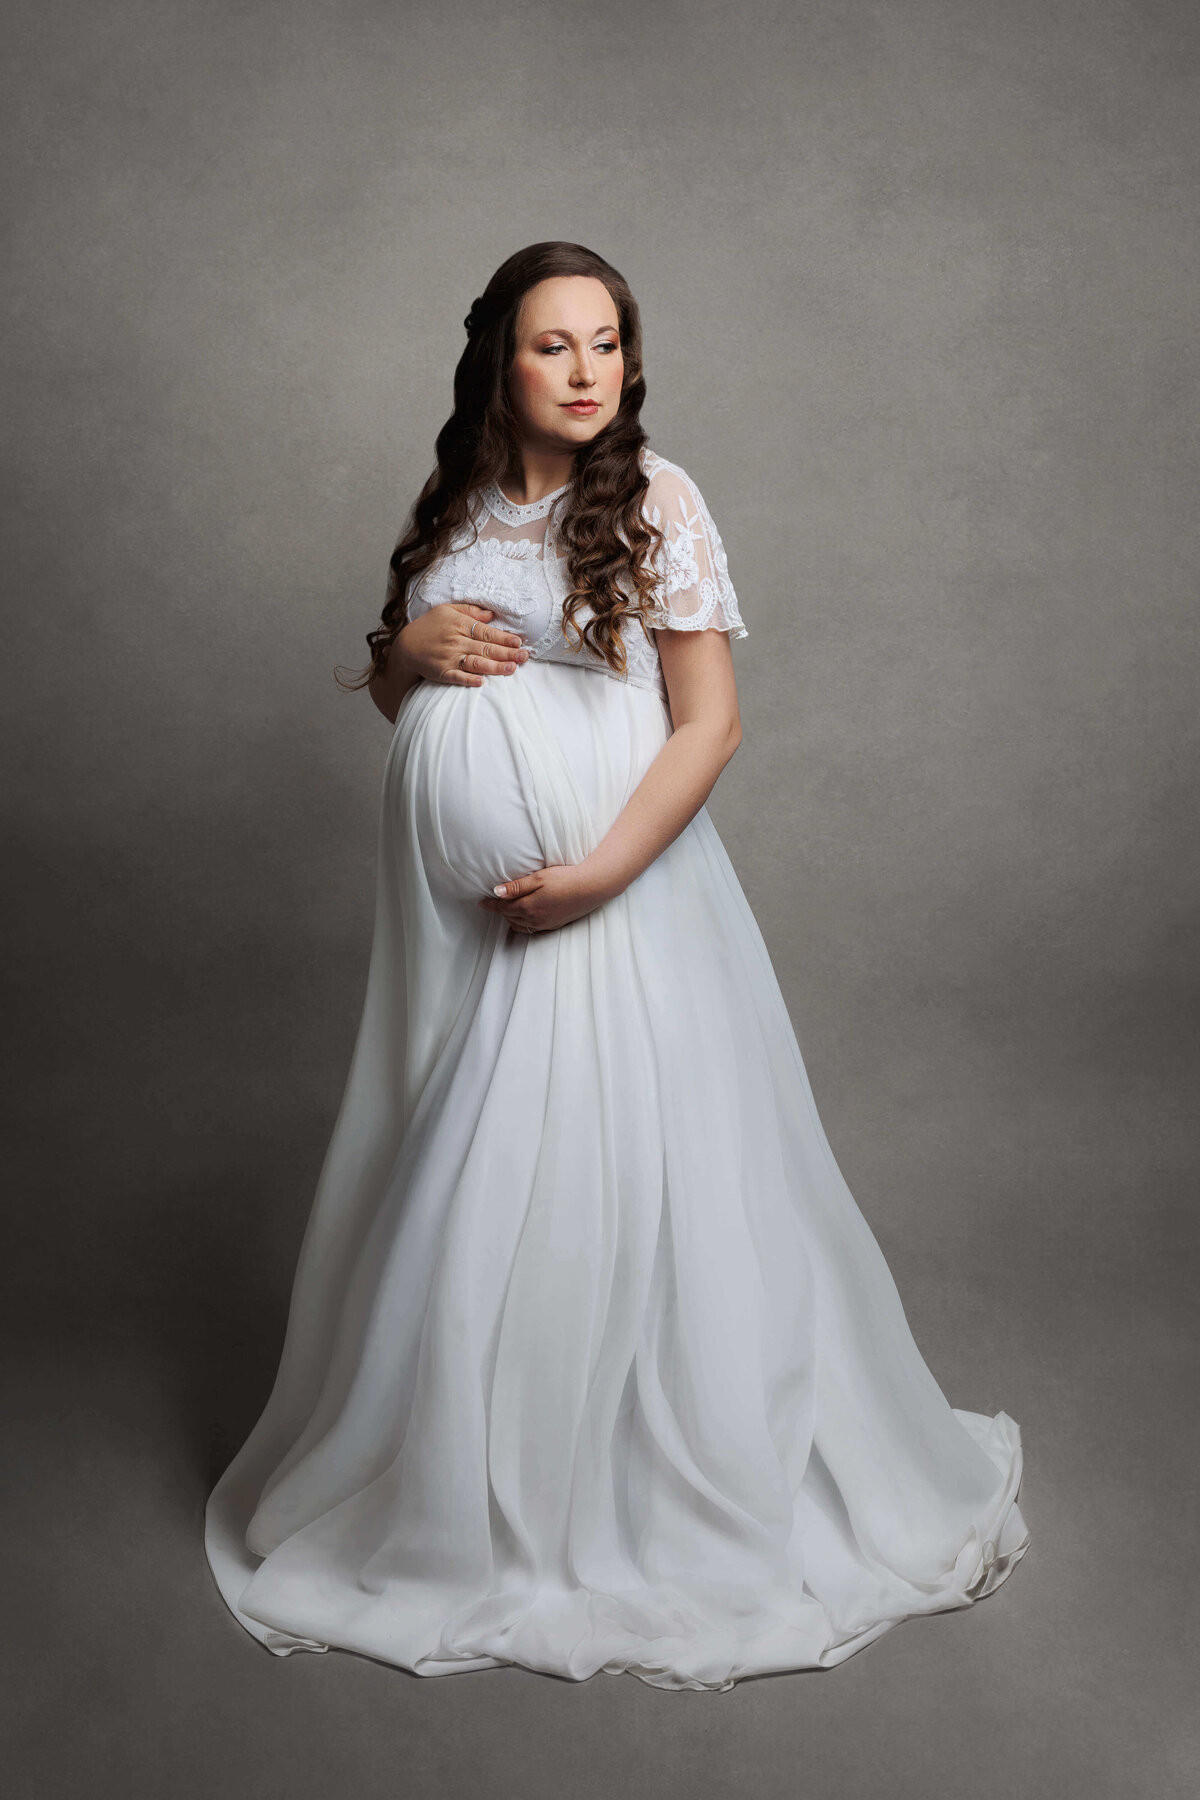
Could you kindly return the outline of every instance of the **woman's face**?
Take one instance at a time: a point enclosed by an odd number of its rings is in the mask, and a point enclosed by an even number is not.
[[[523,438],[529,447],[554,453],[578,450],[612,422],[619,407],[624,365],[620,344],[616,303],[602,282],[589,276],[552,277],[535,285],[524,295],[516,320],[516,348],[510,375],[511,405]],[[571,411],[573,403],[590,402],[590,410]]]

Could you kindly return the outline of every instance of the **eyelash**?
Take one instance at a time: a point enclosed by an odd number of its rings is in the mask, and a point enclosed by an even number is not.
[[[619,344],[614,341],[607,341],[597,346],[596,348],[615,351],[620,348]],[[548,354],[553,351],[566,348],[566,346],[561,344],[556,344],[548,346],[541,346],[541,354]]]

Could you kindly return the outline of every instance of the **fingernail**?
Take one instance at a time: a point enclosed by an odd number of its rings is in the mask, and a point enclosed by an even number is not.
[[[506,892],[506,884],[498,884],[493,889],[493,893],[498,896],[503,897]]]

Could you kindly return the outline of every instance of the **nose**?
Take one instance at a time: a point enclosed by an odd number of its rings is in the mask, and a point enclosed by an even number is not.
[[[576,387],[589,387],[595,383],[596,377],[591,353],[584,349],[577,358],[571,377],[571,384]]]

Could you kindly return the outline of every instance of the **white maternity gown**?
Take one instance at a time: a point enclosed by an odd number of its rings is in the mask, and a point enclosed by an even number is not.
[[[626,1671],[659,1688],[728,1690],[742,1677],[838,1663],[905,1617],[964,1606],[997,1587],[1026,1549],[1018,1425],[950,1406],[917,1350],[886,1262],[833,1159],[764,941],[707,809],[618,897],[563,929],[526,936],[475,903],[500,879],[583,858],[604,835],[672,730],[656,645],[636,622],[627,630],[628,680],[563,642],[566,567],[555,525],[568,489],[519,507],[490,484],[473,498],[474,519],[420,582],[409,612],[453,598],[486,603],[533,648],[527,665],[475,688],[420,682],[402,704],[385,766],[378,839],[377,911],[361,1025],[298,1263],[281,1363],[265,1411],[208,1499],[204,1542],[214,1578],[234,1617],[275,1654],[343,1647],[428,1676],[514,1664],[576,1680]],[[657,597],[661,627],[745,633],[716,525],[690,476],[647,450],[647,513],[668,535]]]

